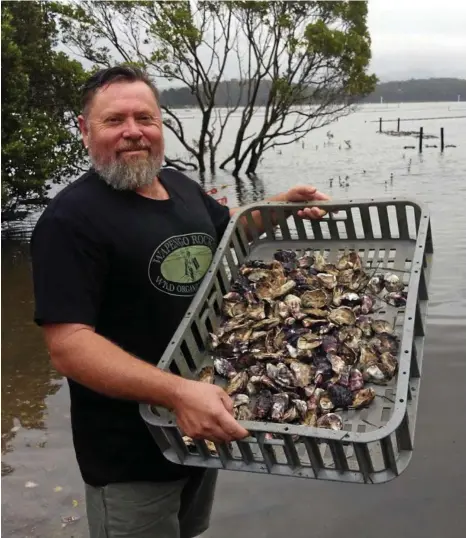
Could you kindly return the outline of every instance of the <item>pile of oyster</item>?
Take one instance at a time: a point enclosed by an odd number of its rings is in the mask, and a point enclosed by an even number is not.
[[[211,351],[214,357],[213,366],[204,368],[199,375],[202,382],[217,382],[221,376],[226,391],[233,399],[236,419],[308,425],[321,428],[342,429],[343,421],[337,410],[358,409],[370,405],[376,395],[374,389],[366,384],[386,384],[396,376],[399,341],[390,322],[376,316],[381,304],[401,307],[407,302],[402,280],[395,274],[376,274],[373,269],[365,270],[357,252],[346,252],[332,265],[319,253],[309,252],[299,258],[295,251],[280,250],[275,253],[273,262],[252,261],[242,265],[230,292],[225,295],[222,307],[223,315],[219,328],[211,337]]]

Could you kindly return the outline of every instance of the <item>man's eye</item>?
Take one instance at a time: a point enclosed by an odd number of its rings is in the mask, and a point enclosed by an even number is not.
[[[107,123],[117,124],[118,123],[121,121],[120,118],[114,117],[107,119]]]

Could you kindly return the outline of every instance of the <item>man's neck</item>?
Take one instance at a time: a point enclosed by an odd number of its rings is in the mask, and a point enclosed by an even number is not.
[[[167,200],[171,197],[168,192],[160,181],[158,177],[153,180],[152,184],[147,186],[135,190],[139,195],[156,200]]]

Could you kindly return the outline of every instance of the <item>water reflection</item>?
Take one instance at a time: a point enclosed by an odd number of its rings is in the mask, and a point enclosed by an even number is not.
[[[2,455],[13,449],[12,442],[20,428],[42,430],[46,429],[46,405],[45,401],[48,396],[57,392],[61,385],[61,377],[52,367],[46,352],[40,329],[33,322],[33,303],[32,284],[30,274],[29,247],[26,242],[2,241],[2,319],[2,415],[1,419],[2,429]]]

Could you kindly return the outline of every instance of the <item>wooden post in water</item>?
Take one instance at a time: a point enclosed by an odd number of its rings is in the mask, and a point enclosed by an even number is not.
[[[379,133],[383,132],[382,131],[382,117],[380,117],[379,120]]]
[[[400,130],[400,118],[398,118],[397,123],[397,132],[401,131]]]
[[[423,145],[423,127],[420,127],[419,138],[419,152],[422,153]]]
[[[441,151],[443,154],[444,148],[444,129],[443,126],[440,130],[440,137]]]

